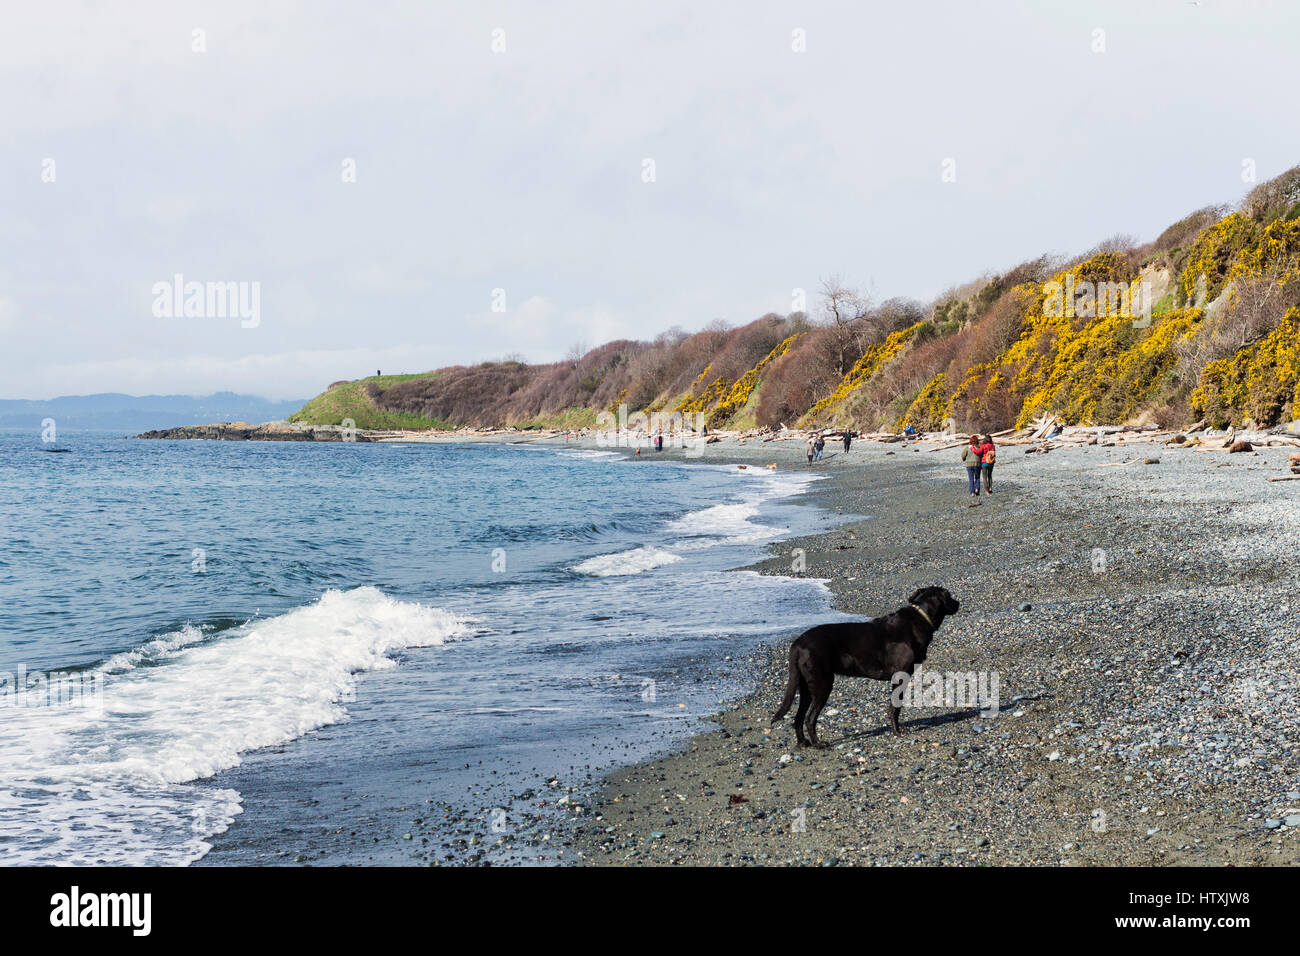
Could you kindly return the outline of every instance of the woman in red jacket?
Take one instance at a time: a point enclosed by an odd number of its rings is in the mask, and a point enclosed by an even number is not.
[[[986,434],[980,447],[981,451],[980,461],[984,492],[988,495],[992,495],[992,475],[996,457],[996,449],[991,436]]]

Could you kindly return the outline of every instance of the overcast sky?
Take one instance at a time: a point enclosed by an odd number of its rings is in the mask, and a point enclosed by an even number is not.
[[[1148,239],[1197,206],[1238,200],[1252,184],[1300,162],[1296,74],[1300,5],[1233,0],[1037,3],[608,2],[76,3],[5,1],[0,73],[0,398],[38,398],[103,391],[197,393],[228,389],[276,398],[309,397],[333,380],[523,354],[530,361],[556,360],[572,346],[792,311],[792,292],[836,272],[884,297],[921,298],[1045,252],[1077,253],[1118,232]],[[215,315],[158,317],[155,284],[257,282],[257,324]]]

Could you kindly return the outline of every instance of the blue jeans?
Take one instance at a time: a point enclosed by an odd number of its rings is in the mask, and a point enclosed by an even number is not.
[[[980,466],[967,466],[969,493],[973,495],[978,495],[980,488]]]

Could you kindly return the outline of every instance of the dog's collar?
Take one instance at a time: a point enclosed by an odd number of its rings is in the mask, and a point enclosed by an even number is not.
[[[910,605],[923,617],[933,629],[935,626],[928,613],[922,608],[914,604]]]

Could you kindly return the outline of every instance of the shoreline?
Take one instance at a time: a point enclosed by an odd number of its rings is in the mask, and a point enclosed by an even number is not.
[[[808,576],[826,579],[838,611],[871,616],[895,610],[914,587],[940,582],[964,604],[936,637],[928,667],[999,674],[1002,712],[994,718],[936,707],[904,711],[902,738],[884,733],[884,683],[840,678],[820,724],[828,751],[798,750],[788,717],[774,728],[767,723],[785,681],[785,640],[762,650],[749,692],[714,717],[715,726],[663,756],[609,772],[575,838],[587,864],[1292,865],[1300,860],[1299,671],[1288,629],[1300,592],[1284,564],[1300,545],[1300,498],[1290,486],[1264,480],[1287,469],[1287,449],[1267,448],[1247,455],[1167,455],[1161,464],[1137,465],[1121,447],[1064,448],[1047,455],[1002,454],[992,497],[971,508],[956,451],[917,458],[919,445],[855,445],[849,456],[813,467],[837,477],[804,492],[830,513],[873,514],[817,535],[780,541],[754,570],[789,575],[793,549],[805,551]],[[746,448],[727,441],[716,453],[739,464],[794,458],[795,446]]]
[[[1222,864],[1296,863],[1300,810],[1300,772],[1289,752],[1300,739],[1295,693],[1300,684],[1283,631],[1300,594],[1278,566],[1300,546],[1300,487],[1263,480],[1286,471],[1289,447],[1262,448],[1246,455],[1165,454],[1160,464],[1142,465],[1125,443],[1058,447],[1047,455],[1004,447],[991,500],[969,509],[958,452],[920,441],[856,442],[848,455],[829,443],[825,462],[807,466],[801,441],[744,441],[728,435],[695,458],[681,451],[620,448],[559,435],[518,444],[614,452],[639,462],[666,461],[814,473],[825,477],[789,500],[811,503],[838,526],[771,544],[767,558],[738,569],[791,577],[792,552],[804,550],[808,577],[826,580],[835,610],[864,617],[892,611],[918,586],[941,582],[962,601],[964,611],[944,624],[927,665],[943,670],[991,670],[1001,674],[1002,714],[994,720],[933,709],[903,713],[907,735],[897,741],[883,731],[884,684],[840,678],[820,725],[829,751],[796,750],[789,718],[771,728],[767,720],[784,685],[787,640],[741,651],[720,678],[744,690],[686,737],[647,743],[649,757],[588,774],[566,790],[572,813],[526,813],[515,845],[530,845],[538,832],[577,849],[549,862],[597,864]],[[1223,618],[1256,624],[1220,649],[1190,637]],[[503,444],[500,434],[439,436],[445,443]],[[1255,698],[1236,700],[1231,680],[1257,680]],[[1249,641],[1264,642],[1263,669],[1249,661]],[[387,843],[401,838],[375,815],[375,831]],[[1105,573],[1092,571],[1094,548],[1108,554]],[[1156,684],[1170,682],[1188,701],[1172,701]],[[1251,608],[1289,609],[1268,621]],[[1269,588],[1257,604],[1249,580]],[[1226,624],[1212,631],[1219,641],[1233,638]],[[220,851],[197,865],[230,862]],[[1139,737],[1147,723],[1161,734]],[[797,810],[805,830],[792,832]],[[1181,553],[1160,544],[1176,539]]]
[[[400,655],[405,666],[370,675],[359,685],[347,719],[318,729],[313,743],[304,740],[244,754],[239,765],[195,785],[238,790],[245,808],[228,829],[209,838],[210,850],[191,865],[516,865],[572,863],[569,830],[603,773],[617,766],[669,751],[743,689],[722,659],[749,657],[762,636],[743,636],[761,618],[780,617],[779,598],[750,602],[751,612],[734,639],[716,640],[708,607],[694,611],[696,637],[651,644],[584,674],[585,680],[599,674],[603,694],[621,680],[628,700],[642,701],[639,676],[650,675],[661,690],[657,707],[633,702],[630,720],[588,732],[582,740],[537,737],[530,731],[502,739],[492,752],[458,737],[449,750],[442,728],[464,704],[438,695],[449,673],[469,677],[477,667],[473,640],[458,641],[434,655],[417,649]],[[781,481],[788,491],[756,492],[762,500],[752,521],[790,535],[820,527],[820,513],[794,503],[804,482]],[[813,613],[826,612],[830,596],[810,582],[776,582],[769,579],[738,582],[735,595],[777,591]],[[763,556],[762,543],[738,539],[709,546],[729,549],[724,556],[704,559],[702,579],[717,582]],[[689,515],[705,514],[758,486],[727,473],[719,480],[697,472],[689,481],[705,480],[720,493],[688,497]],[[410,696],[405,684],[423,684],[424,716],[402,711],[398,702]],[[630,489],[663,478],[648,473],[624,478]],[[357,731],[379,737],[380,748],[358,746]],[[592,448],[623,472],[631,463]],[[540,446],[543,458],[560,458],[561,446]],[[580,702],[569,719],[574,727],[585,722]],[[525,473],[536,457],[519,451]],[[510,633],[510,620],[498,620],[497,634]],[[653,586],[653,577],[644,574],[635,587]],[[339,760],[351,765],[347,773],[332,768]],[[704,463],[729,471],[716,457]],[[663,533],[690,536],[690,528]],[[397,745],[395,724],[405,728]],[[498,824],[493,807],[505,811]],[[625,542],[609,554],[624,554]]]

